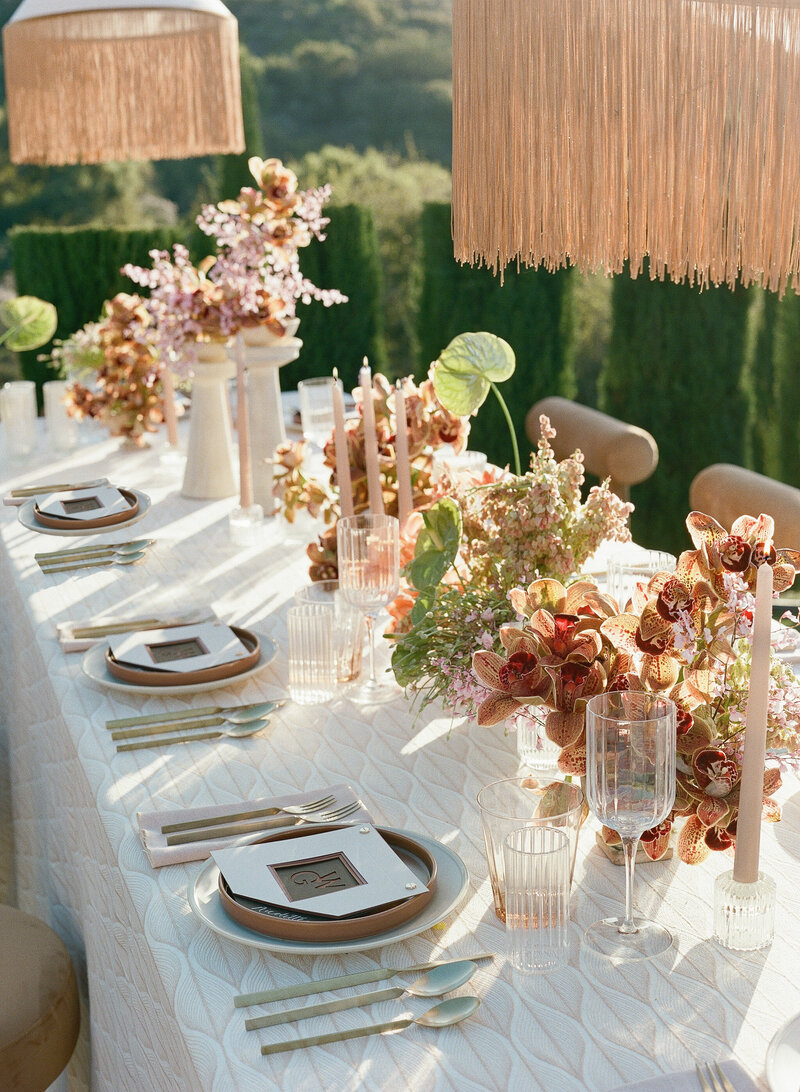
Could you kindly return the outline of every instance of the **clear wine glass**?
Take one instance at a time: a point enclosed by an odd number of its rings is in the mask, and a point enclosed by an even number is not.
[[[676,706],[671,700],[661,695],[632,691],[598,694],[586,704],[587,769],[585,788],[587,802],[596,818],[619,834],[622,840],[626,874],[625,912],[623,917],[617,916],[598,921],[586,931],[585,940],[595,952],[616,959],[633,960],[651,958],[667,950],[673,941],[669,931],[655,922],[633,915],[632,901],[636,852],[641,835],[663,821],[671,811],[675,796]]]
[[[390,700],[398,694],[398,687],[392,682],[378,682],[375,671],[375,622],[379,611],[395,598],[399,589],[399,520],[394,516],[364,514],[339,519],[337,525],[337,558],[340,593],[345,600],[363,612],[368,635],[369,663],[369,676],[367,681],[346,695],[358,704],[376,703]]]

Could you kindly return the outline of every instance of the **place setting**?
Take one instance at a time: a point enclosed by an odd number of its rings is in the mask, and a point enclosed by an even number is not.
[[[76,536],[91,534],[102,534],[135,524],[146,516],[151,506],[150,496],[132,487],[116,486],[104,480],[99,485],[92,484],[79,488],[62,487],[50,492],[37,491],[23,498],[23,502],[18,509],[18,520],[26,529],[47,535]]]
[[[104,689],[126,693],[169,697],[195,694],[226,687],[249,679],[269,665],[277,656],[277,646],[270,637],[257,635],[252,630],[215,620],[103,634],[84,654],[81,664],[83,675]]]

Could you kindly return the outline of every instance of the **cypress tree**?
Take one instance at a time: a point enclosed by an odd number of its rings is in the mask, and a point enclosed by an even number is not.
[[[743,462],[745,430],[745,407],[740,391],[750,295],[746,289],[721,287],[701,291],[690,286],[650,280],[646,274],[634,280],[625,274],[614,278],[612,293],[612,328],[608,358],[600,378],[600,408],[613,416],[646,429],[654,435],[661,455],[655,475],[631,491],[636,508],[631,523],[634,539],[643,545],[677,553],[690,547],[684,521],[689,509],[689,485],[699,470],[715,462]]]
[[[752,313],[753,330],[743,382],[743,390],[747,405],[747,465],[765,475],[795,486],[800,486],[800,387],[797,380],[800,369],[800,297],[791,290],[780,300],[775,293],[758,290]]]
[[[418,328],[419,355],[417,375],[424,378],[430,364],[458,333],[484,330],[504,338],[515,351],[516,373],[501,388],[511,413],[520,446],[524,471],[530,445],[526,440],[524,429],[525,416],[533,403],[546,395],[560,394],[571,398],[575,392],[572,352],[572,270],[560,270],[553,274],[541,269],[506,270],[503,282],[489,270],[458,265],[453,256],[449,204],[426,204],[421,217],[421,265]],[[491,461],[503,465],[512,461],[512,451],[506,421],[496,400],[490,393],[472,424],[470,447],[486,452]]]
[[[297,362],[281,372],[283,388],[294,388],[300,379],[329,374],[336,366],[346,389],[355,388],[363,356],[367,356],[374,372],[386,368],[386,351],[384,342],[382,276],[377,236],[371,212],[362,205],[342,205],[325,210],[330,218],[324,242],[314,241],[299,254],[302,273],[319,288],[336,288],[348,296],[348,302],[327,307],[317,300],[307,304],[298,303],[297,314],[301,321],[298,333],[304,344]]]

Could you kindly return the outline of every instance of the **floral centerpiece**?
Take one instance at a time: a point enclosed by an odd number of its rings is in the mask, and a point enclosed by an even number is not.
[[[112,434],[122,436],[130,445],[142,446],[149,432],[154,432],[163,418],[162,411],[159,363],[148,338],[141,333],[148,328],[149,318],[144,302],[139,296],[121,293],[105,303],[101,320],[87,325],[70,337],[55,344],[49,359],[63,369],[73,381],[67,390],[67,412],[78,419],[91,418],[100,421]]]
[[[633,506],[615,496],[606,482],[591,488],[583,499],[583,455],[578,451],[562,461],[556,459],[550,442],[555,435],[548,419],[542,416],[540,441],[531,456],[529,471],[521,475],[495,469],[479,478],[443,479],[439,488],[446,494],[419,517],[421,526],[413,544],[413,557],[405,567],[403,594],[394,606],[396,645],[391,663],[397,680],[424,705],[439,699],[453,715],[475,716],[489,694],[485,683],[471,670],[475,643],[496,656],[502,649],[502,629],[516,618],[513,589],[538,577],[567,578],[576,574],[604,540],[629,541],[627,519]]]
[[[336,521],[340,513],[335,446],[332,436],[323,448],[324,465],[331,470],[330,482],[322,481],[306,472],[306,442],[290,442],[277,449],[274,493],[288,522],[294,522],[298,511],[308,511],[314,518],[321,517],[329,528],[308,548],[311,580],[336,579]],[[427,507],[436,499],[433,481],[433,454],[447,445],[457,454],[465,448],[469,432],[469,420],[447,411],[438,398],[430,378],[417,385],[410,376],[401,381],[406,407],[409,459],[411,467],[413,503],[415,508]],[[387,514],[397,514],[395,388],[378,372],[373,378],[371,392],[375,416],[382,498]],[[354,393],[359,414],[345,421],[345,428],[355,513],[368,509],[368,492],[364,445],[362,391],[359,386]]]
[[[475,648],[472,667],[487,693],[478,707],[478,724],[499,724],[525,707],[545,707],[547,736],[561,748],[559,765],[563,772],[581,777],[586,765],[585,706],[594,694],[621,689],[663,692],[678,704],[677,783],[673,812],[659,827],[642,836],[644,851],[655,860],[665,853],[674,820],[684,819],[677,843],[678,858],[689,863],[701,862],[709,853],[734,847],[747,697],[756,572],[761,564],[772,564],[776,593],[790,587],[800,566],[800,552],[774,548],[772,518],[741,516],[729,532],[708,516],[693,511],[686,521],[695,548],[681,554],[674,573],[662,572],[636,587],[630,602],[620,605],[587,580],[568,585],[542,578],[511,592],[510,601],[519,619],[500,630],[501,651]],[[773,654],[770,674],[767,742],[773,757],[800,756],[800,685],[792,671]],[[771,795],[781,784],[780,767],[768,766],[764,776],[764,816],[776,820],[781,812]],[[610,845],[619,837],[605,827],[602,834]]]
[[[250,158],[249,167],[260,188],[244,187],[236,199],[205,206],[195,222],[217,245],[217,252],[194,266],[185,247],[176,244],[171,255],[165,251],[151,251],[152,267],[148,269],[128,264],[122,269],[134,282],[149,289],[147,333],[161,357],[186,367],[196,363],[198,341],[227,341],[243,329],[263,325],[280,337],[285,331],[285,321],[294,315],[297,301],[321,300],[326,306],[347,300],[339,291],[319,289],[300,273],[298,252],[314,238],[322,240],[328,220],[321,212],[330,195],[330,187],[300,191],[296,176],[277,159]]]

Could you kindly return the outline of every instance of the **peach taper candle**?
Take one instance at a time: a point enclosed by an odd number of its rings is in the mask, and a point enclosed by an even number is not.
[[[178,443],[177,418],[175,403],[175,391],[173,373],[167,362],[163,368],[161,374],[163,410],[166,425],[168,442],[171,447],[177,447]]]
[[[395,397],[396,441],[395,445],[397,490],[398,496],[398,516],[401,531],[413,507],[411,481],[411,474],[408,445],[407,419],[405,398],[401,383],[398,379],[396,386]]]
[[[733,878],[740,883],[754,883],[758,880],[760,837],[762,816],[764,771],[765,765],[772,609],[773,575],[771,566],[763,562],[758,570],[757,577],[750,674],[736,839]]]
[[[343,395],[336,368],[333,373],[335,382],[333,392],[334,432],[336,467],[336,473],[339,490],[341,515],[348,518],[354,514],[348,443],[345,425]]]
[[[372,386],[371,370],[365,356],[359,375],[362,399],[365,445],[365,458],[369,496],[369,512],[374,515],[384,515],[384,509],[379,469],[377,437]]]

